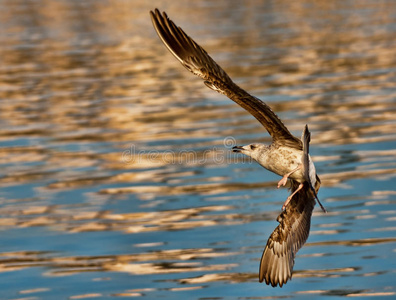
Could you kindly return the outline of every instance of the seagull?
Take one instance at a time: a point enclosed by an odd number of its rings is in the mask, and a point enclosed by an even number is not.
[[[279,284],[280,288],[291,278],[296,254],[306,241],[308,237],[312,212],[317,201],[324,212],[327,212],[320,202],[317,195],[321,182],[316,173],[315,167],[309,153],[310,133],[306,124],[301,139],[293,136],[279,118],[266,103],[251,95],[234,83],[224,70],[209,56],[207,52],[170,19],[165,12],[161,13],[158,9],[150,12],[153,25],[159,37],[167,48],[185,68],[202,79],[207,87],[228,97],[247,111],[259,121],[272,137],[272,143],[268,145],[257,143],[233,147],[233,151],[249,156],[266,169],[283,177],[278,184],[278,188],[290,181],[291,194],[282,206],[282,211],[276,220],[280,223],[270,236],[262,255],[259,270],[259,281],[275,287]]]

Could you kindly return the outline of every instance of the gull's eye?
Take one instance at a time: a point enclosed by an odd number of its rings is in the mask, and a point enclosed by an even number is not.
[[[250,145],[250,149],[253,150],[255,150],[257,147],[253,145]]]

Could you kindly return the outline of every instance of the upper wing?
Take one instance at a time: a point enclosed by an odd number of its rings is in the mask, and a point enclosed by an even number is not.
[[[202,78],[207,86],[216,91],[225,95],[245,109],[257,119],[266,129],[272,137],[274,142],[301,150],[302,148],[302,142],[297,138],[292,135],[286,127],[269,106],[259,99],[251,95],[235,84],[221,67],[209,56],[207,52],[185,33],[181,28],[176,26],[168,17],[164,11],[162,15],[157,8],[154,12],[150,12],[151,17],[154,27],[162,41],[168,49],[182,64],[185,67],[194,74]]]
[[[280,287],[291,278],[296,254],[306,241],[308,237],[310,229],[310,222],[313,209],[315,204],[315,199],[306,181],[303,188],[292,198],[291,202],[287,205],[285,210],[278,216],[277,221],[280,223],[270,236],[261,258],[259,274],[259,281],[262,282],[263,280],[274,287],[279,284]],[[291,179],[293,193],[298,188],[299,183]],[[318,191],[320,186],[320,180],[317,178],[316,190]]]

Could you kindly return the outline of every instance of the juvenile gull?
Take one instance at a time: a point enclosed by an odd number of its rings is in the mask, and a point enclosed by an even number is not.
[[[156,9],[150,13],[154,27],[160,38],[171,53],[180,61],[182,65],[194,74],[202,78],[206,86],[228,97],[250,113],[261,123],[272,137],[271,145],[256,143],[244,146],[237,146],[233,148],[233,152],[239,152],[251,157],[268,170],[283,177],[278,184],[278,188],[285,185],[289,179],[291,186],[291,194],[284,203],[283,210],[276,220],[280,223],[269,238],[261,259],[259,274],[259,282],[264,281],[274,287],[278,285],[282,287],[292,276],[295,255],[308,238],[312,213],[316,199],[324,212],[325,210],[318,200],[317,193],[320,187],[320,180],[316,173],[314,165],[309,155],[310,133],[306,125],[301,139],[293,136],[269,106],[259,99],[251,95],[234,83],[222,68],[210,57],[206,51],[170,20],[164,11],[161,16],[160,10]]]

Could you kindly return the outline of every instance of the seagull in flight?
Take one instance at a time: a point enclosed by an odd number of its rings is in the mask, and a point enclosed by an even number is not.
[[[168,49],[183,66],[191,72],[204,80],[204,84],[211,89],[225,95],[246,110],[259,121],[272,137],[272,143],[268,145],[257,143],[233,147],[233,151],[249,156],[266,169],[283,177],[278,184],[278,188],[285,185],[289,179],[291,187],[291,194],[282,206],[282,211],[276,220],[280,223],[269,238],[261,259],[259,271],[259,281],[274,286],[282,286],[291,278],[296,254],[306,241],[309,234],[311,216],[316,200],[324,212],[326,211],[320,202],[317,195],[320,187],[320,180],[316,173],[314,164],[309,154],[310,133],[306,124],[301,139],[293,136],[279,118],[266,103],[251,95],[234,83],[224,70],[209,56],[207,52],[170,19],[165,12],[161,13],[158,9],[150,12],[153,25],[159,37]]]

